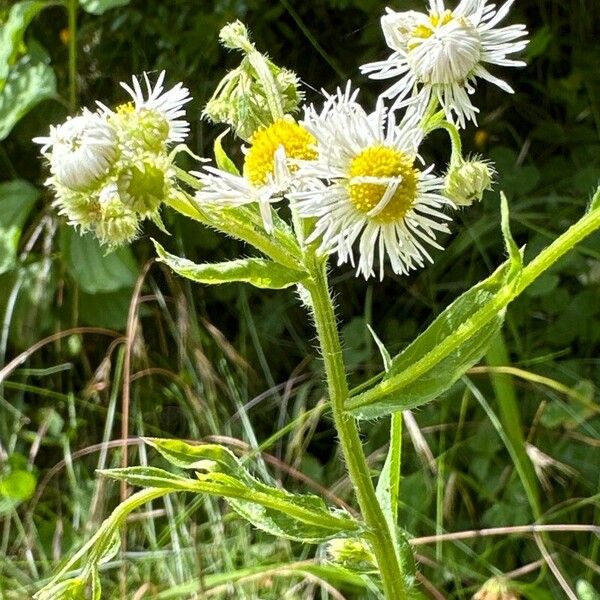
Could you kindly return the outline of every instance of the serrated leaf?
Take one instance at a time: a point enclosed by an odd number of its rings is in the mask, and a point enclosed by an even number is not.
[[[197,264],[187,259],[176,256],[166,251],[158,242],[153,241],[160,261],[165,263],[178,274],[191,280],[206,284],[219,284],[235,282],[242,282],[249,283],[259,288],[276,289],[282,289],[295,285],[306,278],[307,274],[290,268],[266,259],[256,258],[241,259],[218,263]]]
[[[155,487],[174,485],[181,489],[223,497],[237,513],[259,529],[279,537],[311,543],[315,543],[352,532],[356,534],[359,527],[356,522],[341,512],[337,514],[328,508],[324,501],[315,495],[291,493],[265,484],[256,479],[230,450],[222,446],[211,444],[191,445],[179,440],[149,439],[145,440],[160,452],[163,457],[176,466],[188,469],[197,469],[198,465],[207,472],[196,473],[197,480],[180,478],[160,469],[144,467],[132,467],[128,469],[116,469],[102,472],[107,476],[125,480],[134,485],[150,485]]]
[[[0,274],[8,271],[15,266],[18,246],[23,226],[29,213],[39,196],[39,191],[29,183],[23,180],[14,180],[0,184]]]
[[[130,0],[80,0],[80,6],[87,12],[96,15],[102,14],[108,10],[114,8],[125,6],[129,4]]]
[[[8,136],[17,122],[35,106],[44,100],[56,96],[56,78],[53,70],[48,64],[49,58],[40,45],[31,46],[30,52],[19,60],[10,70],[7,76],[4,87],[0,93],[0,141]]]
[[[361,418],[374,418],[383,416],[397,411],[416,407],[433,400],[455,383],[465,372],[483,357],[492,340],[502,326],[505,311],[501,310],[494,318],[481,328],[477,334],[456,348],[447,356],[404,387],[390,394],[379,397],[375,402],[354,408],[351,399],[349,406],[352,413]],[[383,381],[396,376],[431,352],[439,343],[459,328],[479,309],[485,306],[506,283],[508,274],[514,269],[512,261],[507,261],[489,277],[463,294],[442,312],[424,332],[420,335],[402,352],[394,358],[389,370],[384,376]]]
[[[112,292],[126,288],[132,288],[135,284],[138,274],[137,264],[130,248],[126,247],[119,248],[107,254],[96,239],[89,234],[80,235],[73,227],[65,227],[62,233],[61,240],[61,249],[68,271],[83,291],[91,294]]]

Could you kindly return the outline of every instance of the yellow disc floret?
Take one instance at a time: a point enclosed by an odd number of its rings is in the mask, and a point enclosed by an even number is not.
[[[375,215],[371,216],[373,220],[385,223],[396,221],[403,218],[411,208],[416,197],[419,178],[419,171],[413,167],[414,159],[397,149],[382,145],[374,145],[363,150],[351,161],[349,170],[350,184],[348,189],[350,199],[356,209],[361,212],[367,214],[379,205],[388,187],[388,182],[384,181],[380,183],[361,182],[359,178],[397,178],[401,180],[396,190],[385,206]]]
[[[258,186],[264,185],[267,181],[268,175],[274,172],[274,156],[280,145],[285,149],[286,158],[291,159],[314,160],[317,156],[315,137],[301,126],[291,120],[279,119],[269,126],[256,132],[250,140],[251,146],[246,156],[244,166],[244,175],[253,185]],[[292,173],[297,169],[296,165],[291,164],[287,166]]]
[[[441,14],[435,13],[430,13],[428,19],[429,23],[425,24],[420,24],[413,28],[411,35],[412,38],[426,39],[432,36],[437,28],[447,24],[453,20],[453,16],[451,11],[447,10]],[[418,40],[414,40],[408,44],[408,49],[410,50],[419,45]]]

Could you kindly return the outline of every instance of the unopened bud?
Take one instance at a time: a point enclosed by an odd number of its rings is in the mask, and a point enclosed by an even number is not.
[[[327,552],[331,560],[346,566],[351,566],[357,568],[370,568],[376,565],[376,561],[370,545],[366,541],[356,538],[337,538],[330,541],[327,546]]]
[[[296,74],[286,69],[279,67],[258,51],[250,41],[245,27],[240,21],[225,25],[221,32],[221,39],[226,47],[241,50],[245,55],[237,68],[231,71],[221,80],[203,112],[204,116],[216,123],[223,123],[233,128],[237,136],[247,141],[256,130],[270,125],[280,119],[297,111],[303,97]]]
[[[458,206],[468,206],[472,205],[474,201],[481,201],[484,192],[491,189],[494,177],[496,173],[491,163],[476,157],[472,159],[463,160],[459,163],[451,167],[446,177],[444,194]]]

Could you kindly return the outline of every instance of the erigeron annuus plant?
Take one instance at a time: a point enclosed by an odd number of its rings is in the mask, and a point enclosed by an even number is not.
[[[94,232],[102,243],[113,246],[133,240],[144,218],[159,223],[162,203],[190,218],[243,241],[258,250],[258,256],[220,263],[195,264],[156,245],[158,257],[180,275],[208,285],[240,281],[263,288],[294,288],[315,324],[326,377],[328,402],[361,516],[330,507],[318,496],[293,494],[258,480],[245,462],[224,447],[214,444],[192,445],[178,440],[146,439],[177,471],[142,466],[104,471],[100,474],[143,488],[119,505],[85,546],[64,564],[53,580],[35,595],[39,600],[101,595],[99,566],[118,551],[118,529],[131,511],[149,501],[179,491],[223,497],[240,517],[270,534],[310,544],[326,544],[325,560],[360,573],[380,596],[392,600],[421,597],[408,537],[398,516],[402,411],[435,400],[480,359],[502,326],[507,305],[578,242],[600,227],[600,196],[597,192],[584,216],[527,265],[511,236],[506,198],[502,197],[502,230],[508,260],[447,307],[408,347],[393,359],[378,340],[386,370],[350,393],[328,278],[329,257],[365,278],[384,278],[386,267],[403,276],[432,262],[432,248],[441,249],[455,211],[480,200],[495,178],[494,166],[481,157],[463,157],[459,131],[478,111],[469,98],[477,78],[487,79],[508,90],[483,64],[517,66],[521,63],[505,57],[524,48],[524,26],[496,27],[507,15],[511,1],[497,10],[485,0],[462,0],[452,12],[439,0],[431,0],[429,14],[389,12],[382,20],[384,33],[395,54],[385,61],[362,67],[376,78],[401,77],[371,108],[360,104],[358,91],[350,82],[300,110],[303,95],[295,75],[276,66],[257,50],[240,22],[228,25],[220,35],[225,46],[242,52],[241,66],[225,76],[206,109],[206,117],[231,129],[243,142],[244,165],[237,166],[223,149],[222,135],[215,142],[214,159],[187,173],[174,164],[189,129],[182,106],[191,98],[181,83],[165,92],[162,73],[154,86],[145,74],[145,93],[136,77],[126,89],[134,100],[113,111],[101,105],[95,112],[85,110],[39,139],[51,166],[49,184],[56,194],[56,204],[74,226]],[[376,484],[373,480],[360,439],[359,420],[391,416],[389,452]],[[419,150],[436,128],[449,132],[449,165],[443,170],[423,162]],[[77,577],[65,576],[78,565]]]

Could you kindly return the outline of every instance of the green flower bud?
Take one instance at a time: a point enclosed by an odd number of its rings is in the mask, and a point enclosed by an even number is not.
[[[239,67],[230,72],[222,79],[203,112],[204,116],[216,123],[223,123],[233,128],[236,135],[247,141],[256,130],[268,126],[287,115],[296,112],[303,98],[298,79],[294,72],[279,67],[258,51],[249,39],[247,30],[240,21],[225,26],[221,32],[221,40],[226,47],[243,51],[244,56]]]
[[[327,552],[332,561],[339,563],[345,566],[364,569],[370,569],[376,566],[376,560],[369,544],[364,540],[357,538],[338,538],[330,541],[327,546]]]
[[[150,157],[148,159],[134,164],[125,168],[119,175],[119,187],[128,206],[141,216],[147,217],[155,213],[168,195],[170,189],[168,174],[169,164],[160,164],[166,161],[154,160]]]
[[[481,201],[484,191],[491,190],[494,176],[496,172],[491,163],[475,156],[473,159],[461,160],[458,164],[451,166],[446,176],[444,194],[458,206],[470,206],[475,201]]]
[[[117,184],[109,184],[101,191],[100,198],[100,219],[95,223],[94,231],[100,242],[111,247],[118,246],[132,241],[137,235],[139,230],[140,218],[135,211],[123,203]]]

